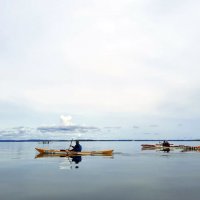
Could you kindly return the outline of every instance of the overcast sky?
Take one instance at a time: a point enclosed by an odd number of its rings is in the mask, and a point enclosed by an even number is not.
[[[36,125],[58,123],[60,115],[72,116],[76,123],[81,124],[108,126],[113,125],[131,128],[130,135],[142,127],[146,127],[143,133],[153,128],[160,127],[159,131],[153,131],[155,135],[160,131],[167,137],[167,133],[171,136],[177,135],[185,137],[189,134],[194,137],[198,136],[200,113],[200,55],[200,28],[199,24],[200,18],[200,1],[195,0],[70,0],[0,0],[0,118],[1,126]]]

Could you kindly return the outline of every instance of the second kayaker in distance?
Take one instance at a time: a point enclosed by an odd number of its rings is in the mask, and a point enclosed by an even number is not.
[[[164,140],[162,144],[163,147],[170,147],[170,143],[168,141]]]
[[[81,152],[82,150],[82,146],[80,145],[78,140],[76,140],[76,145],[74,146],[71,145],[72,149],[69,151]]]

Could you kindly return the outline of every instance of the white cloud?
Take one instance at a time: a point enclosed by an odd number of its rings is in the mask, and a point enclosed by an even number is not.
[[[64,126],[69,126],[73,125],[72,121],[72,117],[70,116],[66,116],[62,115],[60,116],[61,124]]]

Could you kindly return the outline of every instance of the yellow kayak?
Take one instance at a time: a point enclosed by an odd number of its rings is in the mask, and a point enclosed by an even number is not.
[[[112,155],[113,151],[114,150],[109,150],[93,151],[86,151],[78,152],[66,150],[62,150],[48,149],[38,148],[34,148],[41,154],[54,154],[61,155],[72,156],[76,156],[81,155],[79,156],[90,155]]]

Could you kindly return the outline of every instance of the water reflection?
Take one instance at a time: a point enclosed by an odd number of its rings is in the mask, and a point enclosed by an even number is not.
[[[166,152],[164,153],[169,153],[170,152],[170,148],[164,148],[160,151]]]
[[[72,163],[76,164],[75,165],[75,168],[78,169],[79,167],[79,163],[82,161],[82,157],[80,156],[70,156]],[[71,164],[71,166],[72,166],[72,165]]]
[[[82,157],[80,156],[71,156],[70,158],[72,159],[72,163],[73,161],[76,165],[77,164],[82,161]]]
[[[65,154],[61,155],[51,154],[39,154],[35,156],[36,160],[38,158],[44,158],[55,157],[53,158],[58,157],[63,158],[63,159],[59,166],[59,169],[65,170],[68,169],[72,169],[74,164],[75,164],[75,168],[79,168],[79,164],[82,160],[82,156],[69,156]]]
[[[64,170],[75,169],[73,168],[77,169],[79,168],[79,164],[82,160],[82,157],[80,156],[67,156],[69,157],[65,157],[67,158],[63,160],[59,165],[59,169]]]
[[[53,161],[54,159],[53,163],[55,160],[59,161],[59,169],[63,170],[78,169],[80,166],[81,161],[82,163],[82,157],[84,157],[86,156],[75,155],[77,156],[71,156],[64,154],[46,154],[40,153],[35,156],[35,159],[39,159],[41,158],[43,159],[54,158]],[[96,155],[95,157],[111,158],[112,159],[115,157],[113,156],[107,155],[99,156],[101,155]],[[94,157],[95,156],[93,154],[92,157]],[[87,155],[86,158],[87,157],[88,157]],[[56,163],[58,163],[57,161]]]

